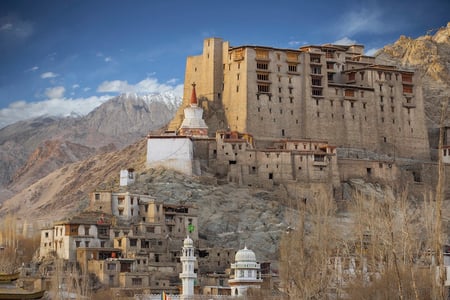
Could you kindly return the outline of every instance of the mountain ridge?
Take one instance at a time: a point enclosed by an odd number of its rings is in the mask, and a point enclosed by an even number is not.
[[[30,157],[38,147],[50,146],[47,141],[60,141],[61,145],[68,144],[91,148],[90,155],[124,147],[147,135],[149,131],[163,128],[173,116],[181,100],[172,94],[158,95],[148,95],[144,96],[123,94],[110,99],[83,117],[66,117],[44,116],[32,119],[20,121],[0,129],[0,188],[1,192],[0,202],[19,190],[14,188],[13,180],[19,178],[24,179],[25,174],[22,169],[21,176],[15,175],[23,166],[27,165],[31,175],[32,158]],[[58,161],[58,152],[46,157]],[[60,159],[62,167],[64,161],[73,162],[68,160]],[[47,170],[49,172],[55,170],[56,166]],[[27,182],[33,182],[33,179],[26,179]],[[86,153],[79,158],[86,158]],[[38,174],[46,175],[42,171]]]
[[[445,26],[439,28],[434,35],[427,35],[419,37],[415,39],[408,37],[402,36],[394,43],[384,47],[376,53],[376,60],[380,63],[391,64],[403,67],[413,68],[421,74],[423,85],[423,89],[427,126],[432,136],[436,134],[434,129],[439,127],[441,101],[448,100],[450,96],[450,22]],[[432,147],[436,148],[435,137],[431,137]],[[448,114],[446,119],[450,120],[450,114]]]

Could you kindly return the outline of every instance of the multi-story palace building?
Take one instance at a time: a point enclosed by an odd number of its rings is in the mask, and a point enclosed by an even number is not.
[[[195,82],[199,105],[205,109],[205,118],[211,134],[221,129],[253,134],[256,144],[279,139],[324,140],[338,148],[358,148],[367,151],[399,157],[428,160],[430,156],[420,76],[413,71],[385,65],[376,65],[374,57],[365,56],[363,45],[338,45],[304,46],[297,49],[284,49],[252,45],[233,46],[219,38],[204,39],[203,54],[187,57],[185,83]],[[178,130],[184,117],[182,108],[170,124],[169,130]],[[189,106],[190,84],[185,84],[183,108]]]

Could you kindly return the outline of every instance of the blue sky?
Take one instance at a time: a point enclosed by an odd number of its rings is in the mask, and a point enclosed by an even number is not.
[[[231,0],[225,1],[131,0],[127,1],[109,0],[17,0],[9,1],[1,0],[0,5],[0,127],[25,118],[35,117],[42,114],[65,115],[73,111],[79,114],[85,114],[111,97],[124,92],[150,93],[173,92],[181,96],[185,68],[186,56],[201,54],[204,37],[219,37],[230,42],[233,46],[251,44],[294,49],[306,44],[343,43],[357,43],[365,45],[366,53],[370,54],[387,44],[393,43],[402,35],[415,38],[435,29],[446,25],[450,20],[450,4],[449,0],[330,1],[302,1],[298,0],[258,1]]]

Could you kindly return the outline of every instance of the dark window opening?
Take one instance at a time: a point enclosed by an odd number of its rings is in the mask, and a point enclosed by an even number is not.
[[[421,182],[421,177],[419,172],[417,172],[413,171],[412,173],[414,181],[415,182]]]

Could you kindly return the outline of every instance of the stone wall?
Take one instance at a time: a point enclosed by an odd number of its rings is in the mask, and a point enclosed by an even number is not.
[[[214,38],[205,40],[202,55],[187,58],[185,82],[196,82],[198,97],[210,102],[220,101],[223,105],[225,117],[223,124],[228,124],[230,130],[252,133],[256,139],[302,138],[323,139],[336,146],[361,148],[397,156],[418,159],[429,159],[428,133],[425,126],[422,89],[419,75],[410,71],[387,66],[373,66],[374,59],[370,57],[361,57],[362,45],[355,51],[355,47],[326,45],[305,47],[299,50],[256,46],[229,47],[227,42]],[[185,89],[184,99],[188,99],[190,91]]]

